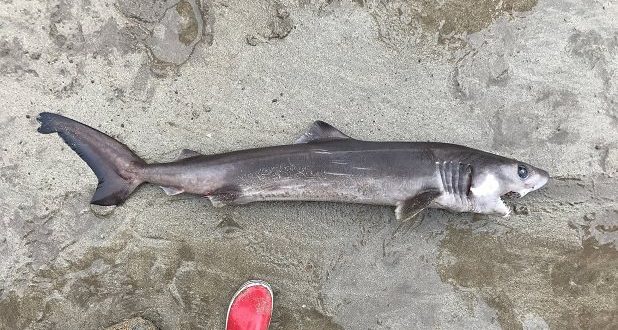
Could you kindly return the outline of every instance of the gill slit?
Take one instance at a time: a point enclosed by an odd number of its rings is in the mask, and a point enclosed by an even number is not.
[[[471,165],[459,162],[447,161],[443,161],[435,163],[442,183],[442,190],[447,194],[451,195],[457,203],[468,208],[472,209],[473,205],[472,201],[469,197],[469,190],[471,186],[472,176],[472,170]]]

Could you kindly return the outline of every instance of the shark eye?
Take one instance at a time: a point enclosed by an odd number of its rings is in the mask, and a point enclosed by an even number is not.
[[[522,179],[526,179],[528,176],[528,169],[523,165],[518,165],[518,169],[517,170],[518,176]]]

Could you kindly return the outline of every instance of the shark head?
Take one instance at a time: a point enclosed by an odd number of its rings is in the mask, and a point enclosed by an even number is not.
[[[530,192],[537,190],[544,186],[549,181],[549,175],[547,171],[538,168],[526,163],[517,161],[515,160],[507,164],[500,165],[498,176],[501,183],[501,190],[500,195],[513,194],[519,197],[523,197]]]
[[[526,163],[512,159],[497,157],[492,159],[484,159],[481,164],[478,164],[476,173],[473,176],[470,191],[476,201],[478,210],[482,213],[491,213],[505,215],[509,214],[510,210],[504,203],[501,198],[504,195],[522,197],[533,191],[537,190],[544,186],[549,180],[549,175],[546,171]]]
[[[475,195],[480,196],[493,196],[514,195],[521,197],[544,186],[548,181],[550,175],[546,171],[526,163],[515,160],[508,159],[495,163],[485,165],[482,169],[473,179],[473,184],[470,191]]]

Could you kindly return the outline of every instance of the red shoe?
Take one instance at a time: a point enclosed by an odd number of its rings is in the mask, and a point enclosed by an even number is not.
[[[273,294],[269,285],[265,282],[257,280],[253,280],[245,283],[235,294],[232,299],[228,310],[226,322],[226,330],[267,330],[270,323],[273,305]]]

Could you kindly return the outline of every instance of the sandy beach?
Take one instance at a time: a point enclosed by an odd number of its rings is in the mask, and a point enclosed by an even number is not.
[[[223,329],[228,301],[240,284],[253,277],[273,285],[275,304],[271,329],[593,329],[618,328],[618,4],[614,1],[456,0],[433,2],[416,0],[294,1],[114,0],[53,1],[0,0],[0,329],[101,329],[138,316],[160,329]],[[59,113],[90,125],[122,141],[148,162],[173,160],[184,147],[206,154],[291,143],[315,120],[324,120],[354,138],[381,141],[436,141],[460,144],[525,161],[548,171],[553,176],[547,186],[520,199],[507,199],[514,213],[506,218],[426,210],[405,232],[398,232],[393,207],[309,202],[270,202],[215,208],[204,198],[188,195],[166,196],[157,186],[145,185],[119,207],[96,207],[88,204],[98,181],[86,164],[56,136],[37,134],[37,114],[44,111]]]

